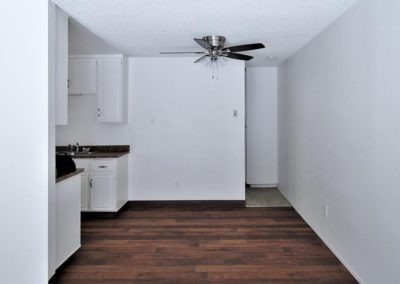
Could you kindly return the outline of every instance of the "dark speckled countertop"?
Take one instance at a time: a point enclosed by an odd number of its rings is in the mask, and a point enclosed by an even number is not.
[[[73,159],[74,158],[118,158],[127,154],[129,154],[129,152],[91,152],[87,153],[76,153],[73,155],[71,155]]]
[[[77,170],[71,173],[67,174],[66,174],[57,178],[56,179],[56,183],[58,183],[69,178],[79,174],[83,172],[85,170],[78,168],[80,169],[75,169]]]
[[[130,153],[130,146],[128,145],[82,145],[81,148],[90,148],[90,152],[89,153],[85,153],[75,152],[70,155],[74,158],[87,158],[85,159],[91,158],[89,159],[98,158],[118,158],[125,155]],[[56,148],[56,152],[63,152],[68,151],[68,147],[66,146],[57,146]]]

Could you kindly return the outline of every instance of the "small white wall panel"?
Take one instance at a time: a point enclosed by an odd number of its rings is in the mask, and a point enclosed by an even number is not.
[[[81,174],[81,211],[88,211],[90,207],[90,203],[89,205],[90,199],[90,191],[89,178],[89,174],[86,172],[85,172]]]
[[[117,205],[116,203],[117,208],[115,209],[119,210],[126,202],[129,198],[129,172],[128,155],[116,159],[117,163],[117,199]]]
[[[256,68],[247,68],[246,71],[246,183],[252,185],[277,185],[277,117],[277,69],[274,67],[258,67]]]

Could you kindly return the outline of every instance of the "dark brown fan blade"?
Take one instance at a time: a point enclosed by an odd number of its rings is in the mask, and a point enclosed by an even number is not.
[[[199,58],[195,61],[193,62],[196,63],[197,63],[203,60],[210,55],[205,55]]]
[[[197,52],[195,51],[193,52],[160,52],[160,54],[205,54],[205,52],[201,51]]]
[[[250,56],[236,53],[227,53],[229,54],[225,55],[224,56],[229,58],[241,60],[245,60],[247,61],[252,59],[254,57]]]
[[[252,50],[264,48],[266,47],[261,43],[254,43],[256,44],[251,44],[241,45],[224,48],[222,49],[223,51],[230,50],[230,52],[236,52]]]
[[[211,47],[211,45],[202,39],[198,39],[194,38],[194,41],[201,46],[206,49],[210,49]]]

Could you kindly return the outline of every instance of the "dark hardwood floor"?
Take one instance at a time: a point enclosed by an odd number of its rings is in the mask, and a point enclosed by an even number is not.
[[[71,259],[59,275],[57,283],[227,283],[357,283],[344,267],[313,231],[292,208],[246,208],[235,205],[176,204],[168,205],[130,204],[115,219],[89,219],[82,221],[82,247]]]

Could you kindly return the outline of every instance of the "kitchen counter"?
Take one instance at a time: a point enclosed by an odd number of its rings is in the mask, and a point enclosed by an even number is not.
[[[84,146],[80,146],[80,148],[90,148],[90,153],[79,152],[75,152],[70,156],[73,158],[85,159],[106,158],[118,158],[122,156],[126,155],[130,153],[130,145],[88,145]],[[68,146],[56,146],[56,152],[68,152]]]
[[[56,183],[58,183],[69,178],[79,174],[83,172],[85,170],[80,168],[78,169],[76,169],[76,171],[56,178]]]
[[[80,153],[76,153],[73,155],[70,156],[73,158],[91,158],[89,159],[98,158],[118,158],[125,155],[129,154],[129,151],[125,152],[98,152]]]

